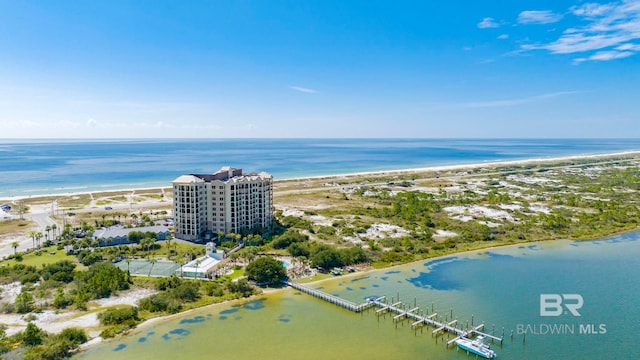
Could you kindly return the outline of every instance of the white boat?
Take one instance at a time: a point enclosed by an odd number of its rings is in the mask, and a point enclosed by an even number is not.
[[[487,345],[483,342],[484,336],[479,336],[474,340],[469,339],[463,337],[455,341],[460,349],[466,350],[470,353],[481,356],[487,359],[493,359],[496,357],[496,353]]]

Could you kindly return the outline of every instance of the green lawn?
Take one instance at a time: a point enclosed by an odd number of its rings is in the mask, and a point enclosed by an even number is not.
[[[75,256],[69,255],[68,256],[64,250],[57,250],[57,247],[51,246],[52,247],[43,248],[40,255],[38,255],[34,252],[29,254],[23,255],[23,260],[19,262],[12,259],[10,260],[3,261],[3,264],[6,264],[12,266],[19,263],[21,264],[35,266],[38,268],[42,267],[44,265],[55,263],[62,260],[68,260],[72,262],[76,262]]]
[[[232,279],[236,279],[241,277],[244,276],[245,272],[245,268],[240,268],[240,269],[233,270],[235,271],[230,275],[227,275]]]
[[[325,279],[333,277],[333,275],[327,273],[327,274],[318,273],[312,277],[308,277],[299,279],[295,282],[302,283],[307,283]]]

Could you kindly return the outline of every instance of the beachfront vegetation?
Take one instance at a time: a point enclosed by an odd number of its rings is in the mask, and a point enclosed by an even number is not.
[[[64,259],[63,261],[38,268],[21,264],[0,268],[0,284],[9,284],[19,282],[22,286],[21,290],[12,303],[2,303],[2,311],[6,312],[27,313],[49,309],[62,309],[72,305],[79,309],[85,309],[88,301],[101,298],[108,297],[115,292],[128,289],[131,283],[129,275],[125,272],[108,263],[99,263],[91,266],[85,271],[76,271],[76,264]]]
[[[36,228],[36,224],[30,220],[24,219],[23,220],[17,219],[13,219],[11,220],[6,220],[0,221],[0,234],[25,233],[25,234],[32,230]]]
[[[134,327],[140,323],[141,319],[138,315],[138,308],[134,306],[121,306],[123,307],[110,308],[97,315],[101,325],[108,326],[101,332],[100,336],[104,338],[110,338],[129,329]]]
[[[209,304],[246,297],[257,294],[261,291],[248,283],[246,279],[233,280],[227,276],[220,277],[210,281],[203,282],[191,279],[183,279],[176,276],[172,276],[167,278],[151,279],[149,280],[154,283],[155,288],[159,292],[141,300],[139,304],[139,309],[155,316],[166,314],[173,314],[188,309]]]
[[[278,207],[287,211],[277,212],[277,218],[287,230],[281,237],[275,237],[270,246],[275,250],[285,247],[292,256],[310,260],[313,266],[327,268],[349,264],[340,251],[355,251],[355,263],[371,261],[376,267],[497,245],[562,238],[577,239],[591,239],[640,228],[640,161],[634,155],[615,158],[574,160],[557,163],[516,165],[435,172],[357,176],[331,183],[324,180],[304,185],[312,188],[300,193],[288,192],[275,198]]]
[[[266,255],[293,257],[289,276],[305,275],[306,271],[295,274],[296,269],[315,268],[328,271],[337,267],[360,265],[380,267],[463,251],[499,245],[560,238],[589,239],[640,229],[640,161],[631,155],[625,157],[490,167],[432,172],[357,176],[340,179],[306,180],[304,192],[300,191],[300,182],[283,182],[276,185],[275,203],[278,208],[274,230],[265,235],[219,234],[218,248],[230,250],[242,242],[247,246],[228,257],[232,268],[248,264],[245,274],[250,280],[262,283],[275,283],[282,277],[282,264]],[[157,242],[151,235],[141,232],[131,232],[132,245],[101,244],[90,236],[97,227],[119,225],[135,227],[152,223],[168,214],[165,208],[141,211],[95,211],[91,213],[65,214],[67,226],[38,233],[26,222],[14,222],[9,225],[15,230],[26,229],[38,250],[13,254],[0,271],[0,284],[19,283],[21,288],[15,299],[2,305],[1,311],[29,314],[46,309],[88,309],[93,299],[110,296],[129,287],[151,287],[156,293],[140,301],[138,309],[117,307],[101,315],[104,336],[113,336],[150,317],[174,313],[209,304],[253,295],[260,292],[244,278],[236,279],[243,271],[205,281],[170,277],[162,279],[130,277],[128,273],[115,267],[110,263],[132,258],[171,259],[182,264],[204,254],[204,246],[169,241]],[[123,202],[123,193],[106,196],[110,202]],[[37,342],[39,332],[31,326],[29,343]],[[7,350],[24,344],[22,338],[15,338]],[[50,343],[42,334],[40,345],[27,345],[34,349]],[[310,279],[319,279],[330,275],[319,274]],[[152,193],[140,197],[157,198]]]
[[[67,358],[70,351],[88,340],[87,335],[83,329],[75,328],[67,328],[63,330],[58,334],[50,334],[41,329],[33,323],[29,321],[25,330],[12,336],[6,336],[5,331],[0,329],[0,353],[11,353],[11,358],[22,358],[26,360],[54,360]]]

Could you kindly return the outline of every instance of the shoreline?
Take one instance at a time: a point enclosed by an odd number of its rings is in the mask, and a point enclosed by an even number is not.
[[[474,163],[430,166],[426,167],[391,170],[384,170],[348,173],[307,176],[279,179],[274,179],[274,185],[282,183],[311,180],[331,179],[346,178],[364,176],[376,176],[406,174],[429,172],[436,172],[489,167],[522,165],[585,159],[605,159],[610,157],[634,155],[640,155],[640,150],[628,150],[630,151],[596,154],[574,155],[546,158],[535,158],[515,160],[495,161],[478,163]],[[167,186],[153,187],[127,188],[116,188],[108,190],[103,190],[72,192],[49,193],[34,195],[0,196],[0,201],[11,202],[28,199],[34,199],[52,197],[68,197],[92,194],[99,194],[115,192],[131,192],[149,190],[171,189],[170,180]]]
[[[578,155],[549,158],[540,158],[520,160],[502,161],[467,164],[449,165],[397,170],[379,171],[308,177],[274,180],[274,185],[280,185],[303,188],[305,180],[341,179],[375,175],[385,175],[423,173],[429,174],[445,171],[456,171],[468,169],[496,169],[505,166],[521,166],[529,164],[542,164],[551,166],[555,163],[559,162],[577,160],[587,160],[577,166],[585,166],[592,164],[589,160],[598,160],[605,164],[609,164],[611,159],[628,156],[623,162],[627,159],[637,159],[640,151],[628,151],[593,155]],[[387,264],[378,268],[370,268],[341,276],[339,278],[351,279],[360,276],[365,276],[372,273],[436,260],[448,257],[491,251],[493,249],[507,248],[511,246],[521,246],[541,242],[564,241],[591,241],[608,238],[622,234],[638,232],[639,228],[613,232],[612,234],[601,235],[596,238],[571,240],[564,238],[532,240],[513,243],[492,244],[492,242],[480,243],[478,247],[467,249],[449,249],[454,251],[446,254],[430,256],[413,261],[395,264]],[[263,289],[263,293],[251,297],[225,301],[193,308],[179,313],[149,318],[121,336],[128,336],[137,330],[177,318],[187,317],[195,311],[205,311],[216,306],[230,303],[234,304],[241,303],[277,292],[285,291],[287,287]],[[68,196],[87,194],[103,194],[107,197],[109,193],[121,192],[141,192],[153,190],[159,191],[169,189],[171,187],[148,187],[137,189],[111,190],[93,192],[70,193],[65,195],[48,195],[22,197],[24,198],[35,199],[47,197]],[[92,339],[80,349],[86,349],[95,344],[113,340],[97,337]],[[334,276],[305,283],[305,285],[316,286],[322,283],[337,280]],[[279,190],[275,190],[273,194],[278,194]],[[118,335],[115,339],[121,339]]]
[[[416,168],[411,168],[392,170],[385,170],[349,173],[330,175],[322,175],[302,177],[298,177],[275,180],[273,182],[280,182],[327,179],[331,178],[354,177],[361,176],[398,174],[409,173],[433,172],[446,171],[465,169],[472,169],[486,167],[492,167],[510,165],[522,165],[536,163],[556,162],[560,161],[584,159],[605,158],[619,156],[636,155],[640,155],[640,150],[628,150],[630,151],[596,154],[572,155],[558,157],[544,158],[533,158],[516,160],[490,161],[479,163],[453,164],[451,165],[438,165]]]
[[[492,250],[524,246],[537,243],[564,241],[570,242],[583,241],[598,241],[620,235],[640,232],[640,228],[635,230],[617,232],[601,238],[593,239],[574,240],[568,239],[552,239],[532,241],[527,241],[510,244],[494,245],[489,244],[485,247],[455,252],[447,254],[430,257],[405,263],[397,264],[379,268],[370,268],[366,270],[358,271],[335,277],[331,277],[304,283],[302,284],[306,286],[314,286],[331,281],[356,278],[360,276],[365,276],[378,271],[386,271],[423,262],[430,262],[452,257],[476,253],[479,251],[486,252]],[[271,294],[285,291],[291,287],[286,286],[278,288],[271,288],[263,289],[262,293],[245,298],[224,301],[219,303],[210,304],[177,313],[151,318],[139,324],[134,328],[113,338],[105,339],[98,336],[91,339],[77,348],[76,352],[81,352],[86,350],[95,345],[117,340],[128,336],[132,333],[146,328],[162,322],[169,321],[175,318],[182,317],[197,311],[203,311],[227,304],[245,302]]]

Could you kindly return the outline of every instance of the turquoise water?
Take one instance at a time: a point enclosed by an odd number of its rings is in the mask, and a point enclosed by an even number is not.
[[[185,173],[211,173],[226,165],[242,168],[248,171],[268,171],[277,179],[425,167],[440,165],[464,164],[590,154],[600,154],[640,149],[640,139],[249,139],[199,140],[0,140],[0,197],[111,190],[120,189],[169,186],[172,180]]]
[[[493,344],[500,359],[636,359],[640,312],[637,302],[640,297],[640,232],[590,242],[554,241],[474,252],[377,271],[332,279],[315,285],[324,291],[358,302],[369,296],[399,297],[408,306],[419,305],[426,313],[433,309],[443,317],[451,314],[464,325],[473,318],[475,323],[485,322],[487,332],[501,335],[504,327],[506,337],[503,345]],[[203,358],[208,357],[238,359],[334,359],[467,359],[466,354],[445,347],[441,338],[437,343],[428,328],[414,332],[406,322],[395,327],[389,316],[379,319],[372,313],[354,314],[295,291],[288,289],[251,300],[214,306],[140,329],[126,337],[100,344],[78,355],[78,359],[107,359],[121,357],[145,359],[164,358]],[[568,312],[557,317],[540,317],[540,294],[580,294],[584,301],[577,318]],[[545,326],[556,326],[566,330],[574,327],[574,333],[550,334],[518,334],[518,326],[541,329]],[[607,333],[585,334],[587,328]]]

